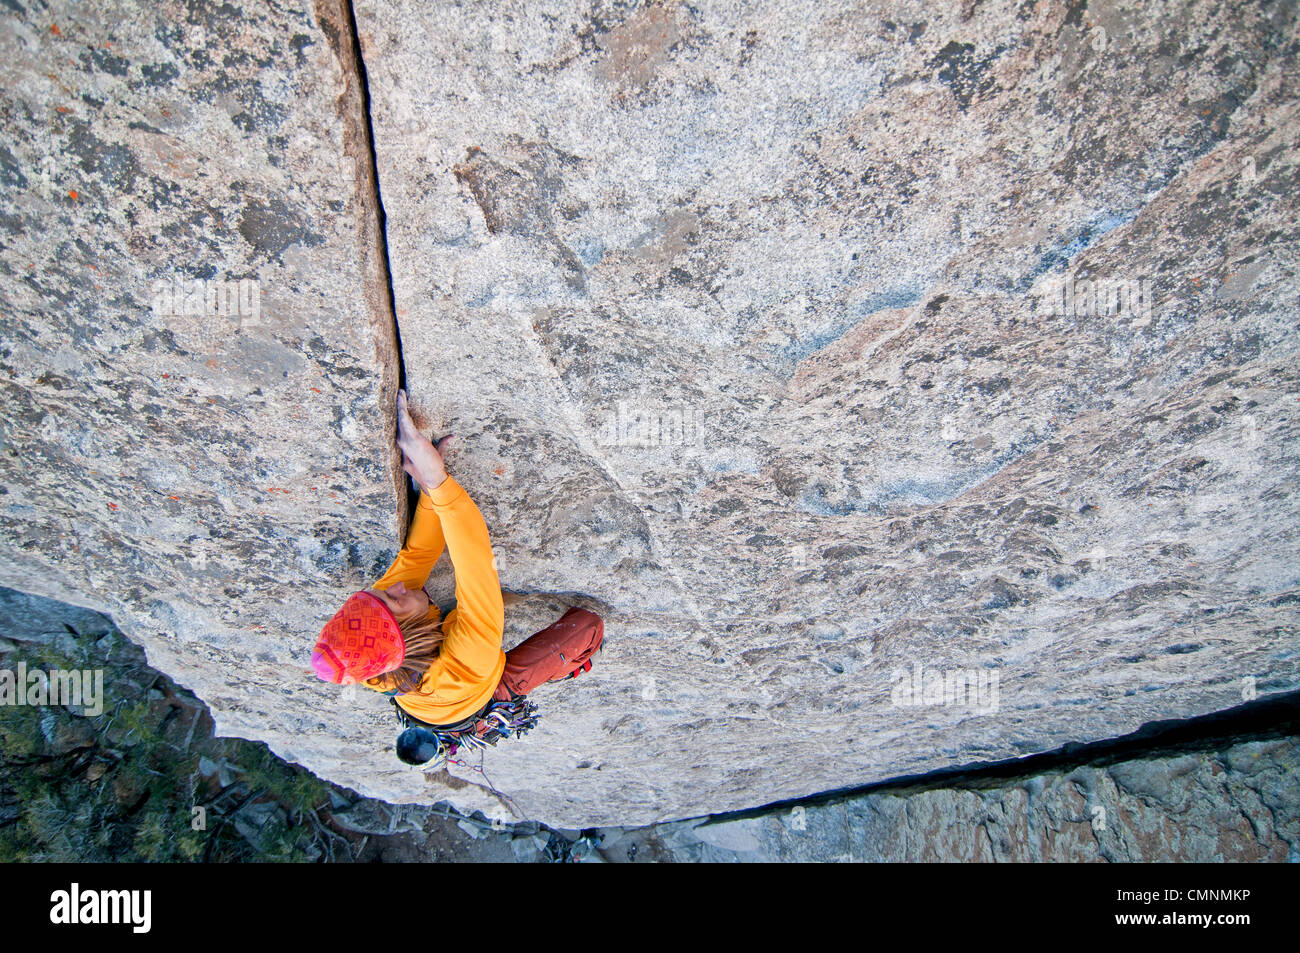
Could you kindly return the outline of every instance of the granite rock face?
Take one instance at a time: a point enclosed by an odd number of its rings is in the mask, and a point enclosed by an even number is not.
[[[214,6],[84,4],[4,17],[3,194],[4,547],[0,583],[108,611],[164,670],[208,700],[218,723],[361,793],[397,801],[438,801],[575,828],[681,818],[1123,734],[1148,721],[1193,716],[1297,685],[1297,477],[1296,8],[1273,3],[685,4],[544,3],[477,5],[356,0],[402,358],[413,402],[427,429],[459,435],[448,466],[484,511],[499,558],[510,646],[575,602],[604,615],[608,641],[590,676],[538,691],[542,726],[487,756],[499,800],[463,765],[429,776],[396,765],[383,699],[327,690],[304,669],[312,638],[345,595],[381,571],[400,538],[406,506],[389,436],[398,361],[378,244],[364,110],[345,9],[328,3],[235,15]],[[158,278],[257,280],[260,324],[154,315]],[[430,590],[450,593],[445,561]]]

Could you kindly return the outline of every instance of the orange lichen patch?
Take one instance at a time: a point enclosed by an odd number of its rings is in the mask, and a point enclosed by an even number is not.
[[[76,190],[70,190],[68,193],[69,197],[74,201],[79,201],[79,195]]]
[[[107,504],[110,509],[115,511],[119,509],[118,504],[111,502]]]
[[[320,389],[319,389],[315,387],[311,387],[310,390],[316,393],[321,393]]]
[[[57,113],[66,113],[70,111],[67,107],[63,107],[61,106],[56,108]]]
[[[50,32],[55,35],[61,35],[59,28],[56,24],[52,24],[50,28]]]
[[[504,463],[496,467],[493,472],[498,476],[504,475],[506,469]]]

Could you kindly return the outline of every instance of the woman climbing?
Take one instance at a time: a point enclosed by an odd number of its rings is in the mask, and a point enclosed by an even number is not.
[[[576,607],[507,653],[503,652],[504,605],[487,528],[479,510],[462,487],[447,474],[441,450],[419,432],[409,414],[405,392],[398,391],[398,442],[404,469],[422,489],[406,544],[384,575],[371,588],[352,595],[324,627],[312,653],[311,666],[321,679],[340,684],[361,683],[392,698],[399,721],[407,728],[398,739],[397,756],[407,763],[424,764],[459,745],[476,746],[527,730],[535,721],[534,706],[525,699],[537,685],[587,672],[603,638],[603,622],[595,613]],[[432,604],[423,587],[446,546],[455,574],[455,606],[443,617],[440,608]]]

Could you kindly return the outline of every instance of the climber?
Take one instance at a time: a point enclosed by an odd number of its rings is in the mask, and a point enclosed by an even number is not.
[[[407,763],[424,764],[450,743],[453,753],[457,741],[476,747],[525,730],[535,724],[534,705],[526,698],[538,685],[591,671],[591,656],[602,646],[603,622],[594,612],[575,607],[507,653],[503,652],[504,603],[488,532],[482,515],[463,488],[447,474],[441,449],[451,435],[434,444],[419,432],[409,414],[405,391],[398,391],[398,445],[403,457],[403,468],[422,490],[406,543],[388,570],[371,588],[353,594],[323,628],[310,659],[313,671],[322,679],[339,684],[363,684],[392,698],[398,720],[408,729],[398,738],[397,755]],[[423,590],[432,569],[446,545],[455,575],[455,606],[444,616]]]

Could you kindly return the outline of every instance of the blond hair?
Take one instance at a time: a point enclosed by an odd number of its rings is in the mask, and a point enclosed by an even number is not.
[[[395,689],[403,694],[417,692],[429,667],[439,654],[441,644],[445,637],[441,619],[435,619],[426,613],[397,620],[405,642],[406,650],[402,660],[396,668],[368,680],[368,684],[386,690]]]

